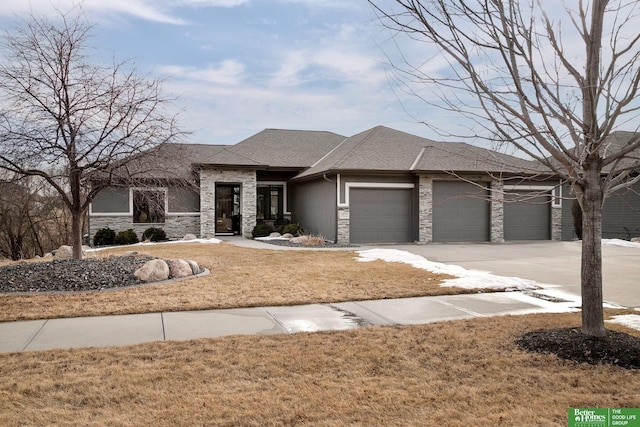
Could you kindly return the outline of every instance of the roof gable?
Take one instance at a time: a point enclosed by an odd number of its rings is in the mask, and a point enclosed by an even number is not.
[[[302,169],[307,168],[343,141],[346,137],[331,132],[321,131],[287,130],[275,129],[266,129],[228,148],[229,152],[251,159],[260,164],[275,168],[287,168]],[[217,163],[220,159],[214,155],[211,160]]]
[[[541,170],[536,163],[464,143],[448,142],[438,142],[382,126],[378,126],[346,139],[337,147],[310,168],[299,174],[296,178],[303,178],[326,173],[332,171],[423,172],[446,171],[481,172],[533,172]]]

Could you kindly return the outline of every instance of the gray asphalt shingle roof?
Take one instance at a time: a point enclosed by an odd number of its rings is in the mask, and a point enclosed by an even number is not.
[[[517,173],[534,174],[545,170],[537,163],[464,143],[435,141],[382,126],[378,126],[348,138],[331,132],[317,131],[266,129],[232,146],[197,144],[166,144],[151,150],[140,158],[139,166],[154,164],[152,177],[164,170],[176,175],[190,176],[193,166],[243,167],[259,169],[276,168],[301,171],[295,179],[303,179],[324,174],[350,171],[392,173],[456,171],[471,173]]]
[[[331,132],[321,131],[289,130],[275,129],[266,129],[228,148],[228,151],[253,160],[260,164],[275,168],[287,168],[302,169],[307,168],[343,141],[346,137]],[[213,162],[223,164],[224,159],[216,155],[212,157]]]
[[[347,139],[326,156],[296,177],[300,179],[334,171],[354,171],[365,170],[385,172],[430,172],[445,171],[519,173],[541,171],[537,163],[463,143],[447,142],[438,142],[382,126],[378,126]]]

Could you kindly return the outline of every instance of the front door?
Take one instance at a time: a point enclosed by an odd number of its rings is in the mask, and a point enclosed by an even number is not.
[[[216,217],[215,230],[216,234],[226,235],[241,234],[240,223],[241,225],[240,189],[240,185],[236,184],[216,184],[216,208],[215,213]]]

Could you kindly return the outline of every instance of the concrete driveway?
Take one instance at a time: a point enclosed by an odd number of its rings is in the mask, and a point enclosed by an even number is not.
[[[461,244],[399,245],[387,245],[383,246],[407,251],[424,257],[431,261],[459,265],[469,269],[487,271],[497,275],[518,277],[534,280],[539,283],[559,285],[564,291],[580,295],[580,279],[581,247],[580,242],[545,242],[529,242]],[[605,301],[631,308],[640,308],[640,248],[613,246],[603,246],[603,289]]]

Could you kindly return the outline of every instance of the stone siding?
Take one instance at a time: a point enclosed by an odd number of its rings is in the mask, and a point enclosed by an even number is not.
[[[490,191],[490,241],[496,243],[500,243],[504,242],[504,186],[502,181],[495,180],[491,182]]]
[[[201,223],[200,234],[207,239],[215,236],[215,221],[216,217],[215,206],[215,186],[222,183],[229,184],[239,184],[241,188],[241,202],[240,200],[242,223],[241,227],[242,229],[241,234],[246,238],[252,238],[252,231],[256,223],[257,209],[256,203],[257,199],[257,183],[255,170],[225,169],[202,169],[200,173],[200,189]]]
[[[338,207],[337,238],[337,244],[350,244],[350,230],[349,226],[350,216],[350,211],[349,207]]]
[[[551,215],[551,222],[552,220],[551,229],[551,240],[556,241],[562,241],[562,221],[563,217],[562,206],[552,206]],[[566,199],[563,203],[567,203]]]
[[[141,240],[143,232],[150,227],[154,227],[163,229],[169,239],[180,239],[186,234],[193,234],[197,236],[200,234],[200,215],[190,215],[168,214],[165,219],[165,223],[160,224],[138,223],[133,223],[131,216],[91,216],[89,220],[89,237],[91,241],[98,230],[104,228],[109,228],[113,230],[117,233],[129,229],[133,229]]]
[[[418,243],[423,244],[427,244],[432,242],[433,234],[433,179],[427,176],[419,176],[419,216],[418,220],[419,224],[419,230]]]

